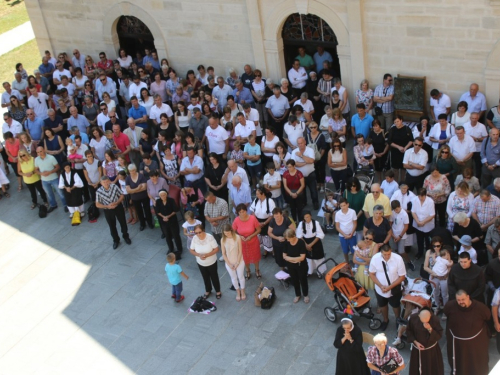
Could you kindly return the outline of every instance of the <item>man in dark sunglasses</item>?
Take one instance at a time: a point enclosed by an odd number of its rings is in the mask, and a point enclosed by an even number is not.
[[[423,186],[423,181],[425,177],[425,169],[427,164],[428,158],[427,152],[423,150],[424,141],[422,137],[417,137],[414,141],[414,147],[407,150],[404,155],[403,162],[403,166],[406,170],[406,178],[405,182],[408,186],[409,191],[413,191],[415,187],[419,188]]]
[[[386,73],[383,78],[383,83],[378,85],[375,89],[374,94],[375,110],[374,112],[381,123],[382,127],[388,130],[392,125],[394,121],[394,90],[393,79],[392,74]]]
[[[30,86],[29,89],[31,95],[28,100],[28,107],[32,109],[35,113],[38,118],[45,120],[48,116],[47,112],[49,107],[51,106],[51,99],[46,93],[38,92],[36,86]]]

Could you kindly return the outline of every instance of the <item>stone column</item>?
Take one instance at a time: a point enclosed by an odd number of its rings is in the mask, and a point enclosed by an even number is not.
[[[498,100],[500,97],[500,71],[491,69],[485,69],[485,72],[484,76],[485,80],[485,85],[484,94],[488,102],[489,99],[489,103],[487,103],[487,108],[489,109],[493,106],[498,104]]]
[[[280,84],[279,79],[286,77],[286,70],[284,56],[284,45],[283,41],[280,37],[278,40],[268,40],[264,41],[264,47],[267,60],[267,67],[268,77],[270,77],[274,80],[276,84]]]

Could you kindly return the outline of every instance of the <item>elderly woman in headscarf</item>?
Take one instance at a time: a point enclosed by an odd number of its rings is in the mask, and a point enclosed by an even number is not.
[[[63,162],[62,167],[63,171],[59,177],[59,188],[63,190],[69,213],[70,218],[73,217],[75,212],[79,212],[81,218],[85,215],[83,198],[82,194],[83,182],[75,170],[71,168],[71,164],[68,162]]]
[[[369,375],[370,372],[366,364],[366,357],[362,346],[363,342],[362,332],[360,328],[354,324],[352,320],[348,318],[343,318],[341,321],[341,325],[338,327],[333,345],[338,349],[336,364],[336,375]]]

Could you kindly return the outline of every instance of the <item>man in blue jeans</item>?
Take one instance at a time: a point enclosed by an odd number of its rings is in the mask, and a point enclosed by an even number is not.
[[[51,155],[46,154],[44,147],[39,146],[37,149],[37,157],[35,160],[35,173],[41,176],[42,186],[47,194],[50,206],[47,212],[49,213],[55,210],[58,206],[55,197],[54,190],[57,192],[64,207],[64,211],[68,212],[66,201],[62,190],[58,188],[59,180],[57,172],[60,168],[55,158]]]

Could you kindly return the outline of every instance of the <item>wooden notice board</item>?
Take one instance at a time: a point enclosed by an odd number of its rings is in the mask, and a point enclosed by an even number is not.
[[[426,77],[416,77],[404,76],[397,74],[399,75],[395,78],[394,87],[394,103],[396,115],[402,115],[405,121],[413,120],[414,121],[419,121],[420,117],[426,113]]]

